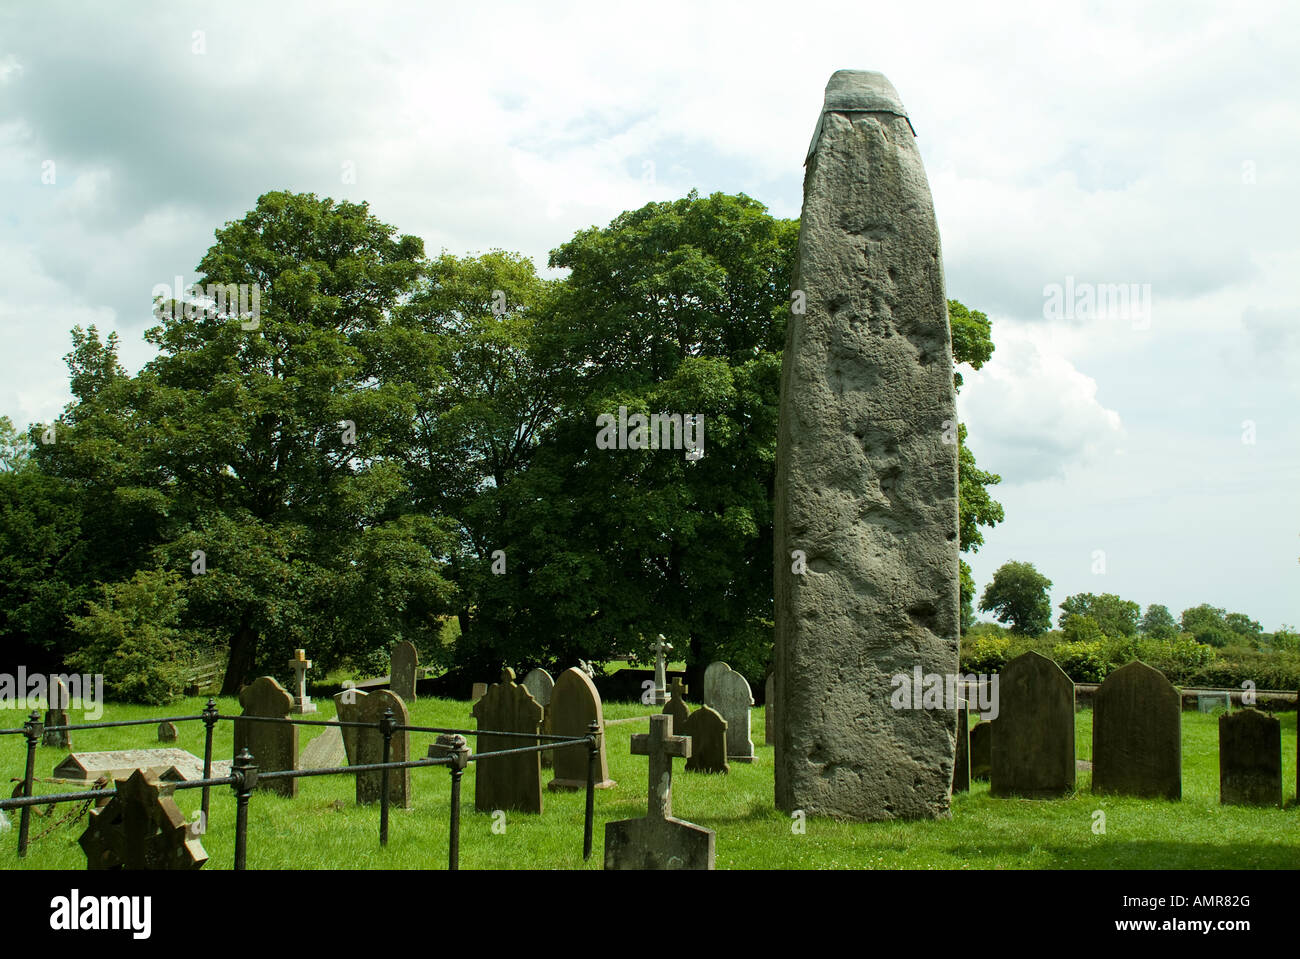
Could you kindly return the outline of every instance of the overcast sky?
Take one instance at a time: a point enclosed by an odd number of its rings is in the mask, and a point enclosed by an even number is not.
[[[539,261],[575,232],[650,201],[716,191],[749,193],[780,217],[799,215],[803,161],[829,75],[838,68],[880,69],[893,81],[911,115],[930,180],[942,237],[948,295],[991,315],[997,354],[980,373],[968,373],[959,404],[981,467],[1001,473],[1006,518],[972,562],[980,590],[1006,559],[1030,560],[1053,581],[1053,604],[1078,591],[1107,592],[1180,611],[1201,601],[1248,613],[1269,629],[1300,624],[1300,230],[1300,11],[1284,3],[1222,4],[888,4],[364,4],[228,2],[10,5],[0,12],[0,411],[22,425],[55,417],[69,397],[63,359],[74,324],[119,331],[128,368],[144,363],[153,285],[190,280],[217,227],[248,212],[262,193],[280,188],[369,203],[377,217],[425,240],[427,253],[518,249]],[[1137,284],[1129,310],[1052,309],[1044,288]]]

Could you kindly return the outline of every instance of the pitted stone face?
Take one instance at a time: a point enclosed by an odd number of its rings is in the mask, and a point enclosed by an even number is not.
[[[915,130],[896,90],[887,78],[879,72],[858,70],[840,70],[833,74],[826,87],[823,108],[818,120],[807,154],[806,161],[812,157],[819,143],[827,113],[880,113],[893,115],[906,119],[914,137]]]

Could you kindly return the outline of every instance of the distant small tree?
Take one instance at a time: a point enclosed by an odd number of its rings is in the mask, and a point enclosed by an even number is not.
[[[1177,623],[1166,606],[1159,604],[1150,604],[1140,622],[1140,631],[1143,635],[1156,639],[1168,639],[1178,635],[1179,631]]]
[[[1183,610],[1180,621],[1182,631],[1191,634],[1201,643],[1220,648],[1231,644],[1239,635],[1227,624],[1225,610],[1201,603],[1199,606]]]
[[[1013,632],[1030,636],[1039,636],[1051,627],[1050,580],[1037,571],[1031,562],[1007,561],[995,572],[993,580],[987,585],[980,602],[979,609],[984,612],[994,612],[999,622],[1010,623]]]

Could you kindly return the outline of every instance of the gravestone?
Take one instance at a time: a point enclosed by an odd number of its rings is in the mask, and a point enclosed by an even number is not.
[[[177,742],[178,734],[177,728],[174,723],[165,721],[160,723],[157,729],[157,741],[162,742]]]
[[[765,682],[765,702],[764,707],[765,729],[765,744],[769,746],[773,745],[775,741],[774,728],[776,710],[775,703],[775,675],[769,674]]]
[[[743,675],[733,670],[725,663],[714,663],[706,671],[706,684],[712,670],[712,700],[706,698],[705,703],[715,709],[727,723],[727,759],[732,762],[751,763],[755,758],[755,750],[750,731],[750,709],[753,704],[751,688]],[[721,667],[714,671],[715,666]]]
[[[550,704],[554,685],[554,681],[547,670],[540,668],[533,668],[525,677],[522,684],[529,692],[537,703],[543,707],[542,734],[552,735],[552,729],[550,715]],[[553,765],[553,754],[549,751],[541,752],[541,766],[546,769]]]
[[[967,792],[970,788],[971,774],[969,720],[969,708],[967,699],[958,700],[956,731],[957,735],[953,783],[953,792]]]
[[[655,647],[654,700],[654,705],[663,705],[666,701],[667,696],[666,681],[666,671],[667,665],[664,652],[673,650],[673,646],[667,643],[664,635],[659,633]]]
[[[201,868],[208,858],[199,840],[172,797],[172,788],[136,768],[128,777],[115,780],[115,794],[104,805],[89,810],[87,827],[78,840],[86,856],[88,870],[188,870]]]
[[[729,773],[727,750],[727,723],[717,711],[706,705],[702,705],[691,713],[683,728],[683,734],[690,738],[692,746],[685,768],[686,772]]]
[[[485,695],[488,688],[488,684],[483,682],[477,682],[473,684],[471,696],[471,702],[475,703]]]
[[[348,764],[341,727],[332,723],[303,747],[299,760],[299,769],[321,769],[342,767]]]
[[[234,723],[234,757],[247,747],[260,773],[295,769],[298,753],[298,728],[288,723],[259,722],[236,719]],[[272,677],[262,676],[241,690],[239,696],[243,716],[287,719],[295,704],[288,692]],[[259,775],[255,788],[265,789],[287,797],[297,796],[297,779],[290,778],[267,780]]]
[[[782,371],[774,506],[776,727],[775,794],[777,808],[854,820],[941,818],[949,814],[955,747],[953,710],[891,708],[891,677],[898,674],[950,675],[959,665],[959,601],[957,442],[952,358],[939,237],[925,171],[908,115],[891,83],[879,73],[841,69],[831,77],[806,161],[803,204]]]
[[[475,809],[484,812],[503,810],[541,814],[543,806],[541,780],[540,753],[534,752],[475,761]],[[472,708],[479,730],[539,734],[545,711],[524,686],[516,684],[514,670],[507,668],[502,671],[500,683],[492,685]],[[474,753],[485,753],[538,745],[539,739],[528,737],[478,736]],[[587,751],[578,750],[585,759]]]
[[[730,672],[730,667],[726,662],[714,661],[705,668],[703,679],[703,691],[702,702],[707,705],[711,705],[717,700],[719,677],[725,672]]]
[[[589,724],[594,720],[603,734],[604,723],[601,699],[590,677],[581,669],[571,668],[561,674],[553,689],[551,703],[553,735],[577,737],[587,735]],[[555,775],[548,787],[553,790],[586,789],[589,750],[578,747],[570,747],[553,751]],[[604,736],[601,735],[596,777],[596,789],[613,788],[617,784],[609,778]]]
[[[631,754],[649,756],[647,814],[644,818],[607,822],[605,830],[604,869],[662,870],[667,869],[714,869],[716,834],[711,830],[672,817],[672,757],[690,757],[692,744],[689,738],[673,734],[673,718],[667,715],[650,716],[650,733],[632,735]]]
[[[971,774],[971,780],[989,780],[991,767],[991,749],[993,721],[979,721],[970,730],[969,739]]]
[[[369,694],[354,688],[346,688],[333,696],[336,708],[336,718],[341,723],[361,722],[362,704]],[[347,761],[349,765],[359,765],[358,745],[359,727],[340,726]]]
[[[1220,804],[1271,806],[1282,806],[1280,721],[1251,707],[1231,713],[1220,714],[1219,722]]]
[[[49,707],[45,714],[41,744],[46,746],[64,749],[71,749],[70,731],[64,729],[53,729],[49,727],[69,725],[68,710],[70,703],[69,691],[63,679],[56,677],[50,688],[50,696]]]
[[[996,797],[1053,798],[1072,792],[1075,787],[1074,685],[1056,663],[1036,652],[1029,651],[1007,663],[1000,673],[998,726],[991,745],[990,795]]]
[[[1097,690],[1093,704],[1092,791],[1148,798],[1181,799],[1181,695],[1162,673],[1144,663],[1135,661],[1111,672]]]
[[[317,707],[311,701],[306,691],[306,672],[313,665],[311,661],[306,659],[304,649],[297,649],[287,665],[295,673],[294,686],[297,692],[297,698],[294,703],[291,711],[296,714],[311,714],[317,712]]]
[[[170,782],[195,780],[203,778],[203,760],[181,748],[162,748],[73,753],[67,756],[54,767],[52,774],[54,778],[91,783],[102,777],[112,780],[128,778],[137,768],[143,770],[152,778]],[[213,761],[212,776],[217,779],[229,775],[231,761]]]
[[[680,730],[684,728],[690,713],[689,707],[685,700],[686,689],[680,677],[674,677],[671,684],[667,701],[663,706],[662,713],[673,717],[673,728]]]
[[[416,702],[416,678],[419,659],[418,652],[413,644],[408,641],[401,641],[394,646],[390,656],[390,673],[389,688],[406,703]]]
[[[355,727],[357,765],[383,763],[383,736],[378,725],[385,715],[386,710],[391,709],[397,725],[408,725],[410,721],[408,710],[401,698],[390,690],[380,689],[367,694],[358,704],[357,721],[374,725],[370,727]],[[406,809],[411,808],[411,769],[389,769],[389,802],[391,807]],[[355,795],[357,804],[361,805],[379,802],[382,798],[382,770],[355,774]],[[399,730],[392,735],[388,762],[404,762],[410,760],[409,731]]]

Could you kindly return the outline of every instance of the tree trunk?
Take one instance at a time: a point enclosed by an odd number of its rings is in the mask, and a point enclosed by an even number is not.
[[[258,638],[244,615],[232,639],[227,666],[220,692],[222,696],[236,696],[241,686],[251,680],[255,665]]]

